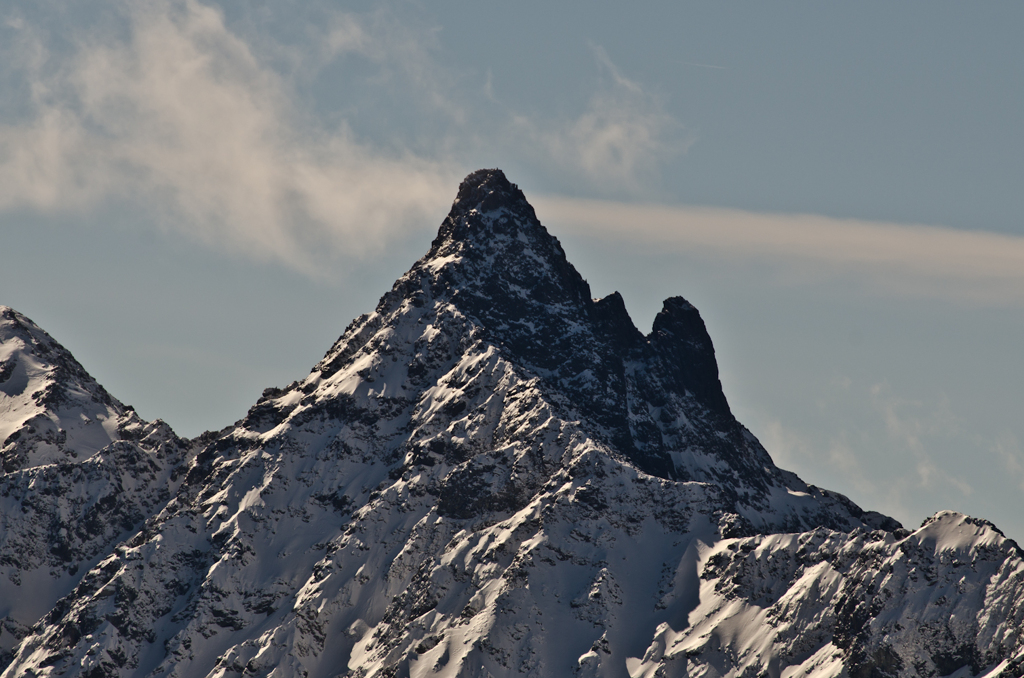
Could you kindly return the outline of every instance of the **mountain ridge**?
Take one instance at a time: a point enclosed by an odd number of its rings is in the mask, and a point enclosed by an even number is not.
[[[240,422],[186,443],[154,422],[121,458],[122,440],[101,449],[138,508],[122,532],[104,532],[107,552],[80,558],[81,569],[60,579],[67,592],[40,620],[8,619],[17,632],[4,675],[154,676],[697,675],[896,675],[911,666],[921,676],[965,670],[1015,676],[1024,662],[1018,622],[1024,621],[1024,567],[1018,547],[985,522],[941,513],[914,532],[775,466],[764,448],[733,416],[722,391],[710,337],[697,310],[681,297],[668,298],[646,337],[635,328],[618,294],[597,300],[518,189],[497,169],[469,174],[428,252],[382,298],[375,311],[355,319],[306,377],[283,388],[269,388]],[[89,495],[95,479],[57,489]],[[10,474],[28,488],[34,468]],[[90,459],[42,467],[67,470]]]
[[[189,445],[161,421],[146,422],[102,388],[66,350],[29,318],[8,307],[0,306],[0,451],[4,460],[0,478],[0,666],[9,663],[14,646],[29,632],[29,627],[74,588],[81,576],[120,541],[129,537],[172,496],[177,471],[186,463]]]

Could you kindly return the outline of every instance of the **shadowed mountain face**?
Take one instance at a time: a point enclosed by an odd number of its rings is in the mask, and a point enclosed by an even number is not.
[[[385,294],[374,312],[356,319],[307,377],[284,388],[268,388],[242,421],[185,445],[149,436],[129,460],[115,441],[94,455],[121,470],[152,462],[145,481],[121,481],[124,488],[143,488],[145,522],[123,520],[126,541],[58,575],[67,594],[38,621],[11,613],[5,623],[16,631],[5,678],[24,675],[113,676],[594,676],[905,675],[909,666],[921,676],[985,670],[1016,671],[1023,665],[1024,565],[1017,547],[986,522],[942,513],[914,532],[776,467],[758,441],[733,418],[721,386],[711,340],[697,310],[681,297],[668,298],[647,337],[634,327],[618,293],[597,301],[520,192],[498,169],[468,175],[430,250]],[[63,492],[90,494],[99,480],[81,474]],[[9,474],[31,498],[31,468]],[[0,587],[0,599],[26,597],[21,583]],[[33,565],[41,582],[49,571]]]

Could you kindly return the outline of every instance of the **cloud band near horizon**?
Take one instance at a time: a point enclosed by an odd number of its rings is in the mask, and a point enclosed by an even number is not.
[[[642,204],[548,196],[533,200],[543,221],[572,234],[633,247],[656,247],[661,251],[693,252],[735,263],[757,261],[775,265],[802,280],[854,275],[873,293],[925,297],[996,306],[1024,306],[1024,237],[983,231],[966,231],[939,226],[844,219],[812,214],[769,214],[722,208]]]

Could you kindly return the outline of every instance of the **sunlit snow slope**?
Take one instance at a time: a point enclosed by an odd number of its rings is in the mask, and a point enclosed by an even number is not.
[[[22,635],[4,676],[113,676],[783,676],[1022,675],[1024,647],[1018,631],[1024,616],[1024,567],[1018,547],[989,524],[954,513],[939,514],[915,532],[776,467],[757,440],[734,419],[720,385],[712,343],[696,309],[680,297],[667,299],[648,336],[636,331],[618,294],[597,301],[519,190],[496,169],[469,175],[429,251],[385,294],[374,312],[356,319],[308,376],[284,388],[270,388],[240,423],[192,442],[196,455],[175,446],[186,472],[155,473],[153,485],[168,489],[142,526],[77,579],[74,589]]]

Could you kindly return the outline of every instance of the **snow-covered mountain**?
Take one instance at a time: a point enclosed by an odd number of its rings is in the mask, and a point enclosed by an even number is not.
[[[0,436],[1,474],[8,474],[27,468],[86,459],[114,441],[122,439],[122,430],[139,425],[140,421],[131,408],[126,407],[108,394],[67,351],[30,320],[8,307],[0,305]]]
[[[163,422],[144,423],[130,407],[123,406],[92,379],[70,353],[26,317],[7,307],[0,307],[0,433],[3,470],[0,474],[0,666],[9,662],[13,648],[43,614],[50,612],[59,599],[71,591],[88,569],[122,540],[130,536],[171,497],[175,487],[173,476],[184,469],[188,448]]]
[[[1019,548],[989,524],[954,513],[938,514],[914,532],[776,467],[758,441],[734,419],[719,382],[713,346],[697,310],[680,297],[668,299],[647,337],[634,327],[617,293],[597,301],[521,193],[498,169],[469,175],[429,251],[385,294],[374,312],[356,319],[308,376],[284,388],[269,388],[241,422],[186,444],[159,423],[109,428],[111,443],[84,461],[55,461],[54,444],[43,438],[18,450],[25,462],[6,476],[22,494],[1,490],[4,521],[33,501],[51,502],[37,512],[56,520],[66,496],[90,500],[114,479],[138,509],[101,538],[76,535],[78,569],[11,565],[63,583],[67,594],[28,622],[24,611],[11,623],[19,639],[3,677],[26,676],[607,676],[772,676],[1023,675],[1024,565]],[[5,521],[0,564],[20,554],[17,538],[49,548],[50,533],[30,531],[42,518]],[[46,346],[75,368],[54,379],[83,402],[99,388],[48,336]],[[48,365],[36,343],[20,339],[17,365]],[[0,601],[32,599],[27,585],[7,576]],[[37,414],[63,428],[65,406],[42,402]],[[10,312],[24,336],[46,337],[22,317]],[[78,471],[87,463],[108,464],[100,474]],[[131,417],[107,395],[111,413]],[[31,474],[50,474],[52,489]]]

